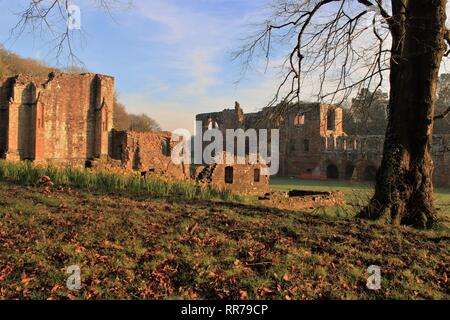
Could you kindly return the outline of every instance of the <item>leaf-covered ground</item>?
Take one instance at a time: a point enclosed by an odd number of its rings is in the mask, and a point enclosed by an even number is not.
[[[303,213],[256,207],[249,205],[175,199],[134,199],[123,196],[104,196],[82,191],[57,191],[47,194],[36,188],[28,188],[0,183],[0,299],[117,299],[324,299],[450,299],[450,292],[448,279],[450,268],[450,233],[445,226],[433,231],[419,231],[404,227],[392,227],[351,219],[347,220]],[[380,265],[382,274],[382,288],[376,292],[366,289],[366,268],[371,265]],[[82,289],[78,291],[70,291],[66,288],[67,268],[70,264],[81,266]]]

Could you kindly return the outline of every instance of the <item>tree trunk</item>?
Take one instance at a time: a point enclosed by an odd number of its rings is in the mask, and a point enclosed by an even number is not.
[[[382,161],[377,177],[375,193],[369,204],[359,215],[364,218],[379,219],[394,224],[405,224],[420,227],[431,227],[436,220],[432,184],[433,165],[431,150],[434,111],[439,69],[446,47],[445,42],[446,0],[392,0],[393,16],[391,24],[392,38],[392,51],[391,62],[389,116]]]

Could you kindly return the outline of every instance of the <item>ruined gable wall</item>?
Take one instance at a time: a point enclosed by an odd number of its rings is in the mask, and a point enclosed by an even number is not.
[[[99,81],[98,76],[93,74],[70,75],[64,74],[56,74],[54,78],[43,85],[39,101],[44,107],[44,139],[45,159],[52,162],[68,162],[81,164],[87,159],[91,159],[99,155],[95,149],[97,135],[99,134],[96,120],[97,110],[100,106],[100,93],[103,89],[102,85],[106,87],[108,105],[110,118],[107,130],[112,129],[112,104],[114,92],[114,82],[112,77],[101,76],[103,81]]]
[[[97,122],[98,109],[101,107],[103,97],[101,95],[102,90],[107,90],[109,96],[104,100],[109,102],[104,108],[109,108],[109,121],[107,129],[109,132],[112,127],[112,112],[114,89],[114,83],[112,78],[103,76],[99,76],[92,74],[84,74],[80,75],[59,75],[49,82],[44,93],[42,101],[44,105],[45,115],[45,140],[46,158],[56,161],[60,159],[72,159],[75,163],[96,157],[106,153],[101,153],[96,150],[96,142],[100,137],[101,126]]]
[[[198,181],[210,184],[217,189],[226,189],[231,191],[232,193],[240,195],[263,195],[270,191],[269,184],[270,176],[262,175],[262,171],[265,166],[262,162],[250,164],[248,156],[238,161],[238,157],[234,156],[234,164],[230,165],[226,164],[227,158],[227,152],[222,155],[224,162],[201,166],[196,169],[195,177]]]
[[[108,155],[109,134],[112,128],[112,113],[114,90],[114,79],[110,77],[92,74],[84,74],[76,75],[57,73],[51,74],[46,78],[20,75],[9,78],[2,83],[0,110],[7,110],[0,113],[0,148],[8,148],[8,154],[13,152],[17,156],[8,158],[18,160],[27,159],[58,164],[75,164],[84,165],[85,160],[101,155]],[[97,109],[104,104],[105,116],[105,125],[102,129],[98,122],[99,119]],[[99,140],[104,141],[102,149],[96,150],[96,144]]]
[[[326,134],[326,105],[315,103],[310,104],[302,104],[291,109],[287,115],[283,126],[280,131],[280,153],[281,175],[290,175],[294,171],[298,175],[302,174],[317,178],[320,178],[320,173],[315,170],[319,165],[322,158],[321,152],[323,148],[323,138]],[[297,117],[303,116],[303,123],[298,123]]]

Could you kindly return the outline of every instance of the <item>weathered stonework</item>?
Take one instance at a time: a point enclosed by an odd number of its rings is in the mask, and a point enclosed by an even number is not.
[[[292,107],[283,115],[282,119],[270,119],[271,109],[267,108],[257,113],[244,114],[238,103],[233,109],[227,109],[221,112],[209,113],[197,115],[196,120],[202,122],[203,130],[212,127],[221,130],[224,135],[226,129],[273,128],[280,130],[280,167],[279,176],[295,176],[307,179],[317,179],[321,180],[334,179],[368,181],[374,180],[377,169],[381,163],[384,140],[384,136],[349,136],[343,131],[342,122],[342,108],[318,103],[306,103]],[[436,135],[433,137],[432,150],[435,167],[433,180],[436,186],[450,186],[450,135]]]
[[[114,86],[114,78],[107,76],[88,73],[77,75],[58,73],[51,73],[48,78],[43,78],[20,75],[13,77],[1,79],[0,86],[0,156],[8,160],[29,160],[54,164],[84,165],[87,160],[108,156],[111,139]]]
[[[234,164],[230,166],[226,164],[227,155],[224,153],[223,158],[224,162],[198,166],[195,169],[194,176],[196,180],[202,183],[206,183],[211,185],[218,189],[229,189],[232,193],[240,195],[261,195],[269,192],[269,181],[270,177],[267,175],[263,175],[264,164],[259,162],[250,164],[248,157],[239,162],[237,157],[235,157]]]
[[[294,190],[287,192],[282,192],[280,191],[268,193],[263,197],[259,198],[260,202],[266,206],[272,207],[292,210],[311,209],[325,207],[336,206],[345,204],[344,197],[341,192],[322,192],[314,191]]]
[[[112,158],[121,161],[122,166],[130,170],[140,171],[144,175],[163,175],[164,177],[178,179],[190,179],[190,168],[188,164],[176,165],[172,162],[171,155],[173,149],[176,143],[171,140],[171,133],[167,132],[145,132],[117,131],[113,130],[112,147]]]
[[[81,74],[52,73],[46,78],[34,77],[21,75],[0,79],[0,157],[12,161],[29,160],[39,163],[82,166],[98,168],[120,167],[124,169],[139,170],[145,175],[156,174],[171,178],[182,179],[189,178],[189,166],[177,166],[172,163],[170,155],[174,145],[171,139],[171,134],[166,132],[117,132],[113,128],[114,78],[107,76],[89,73]]]

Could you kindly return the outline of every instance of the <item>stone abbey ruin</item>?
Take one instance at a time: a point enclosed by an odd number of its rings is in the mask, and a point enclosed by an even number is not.
[[[343,109],[338,106],[334,106],[318,103],[306,103],[290,107],[282,116],[271,120],[271,108],[266,108],[259,112],[245,114],[237,102],[234,109],[226,109],[221,112],[207,113],[197,115],[196,119],[202,122],[203,127],[213,126],[225,133],[225,129],[250,128],[275,128],[280,130],[280,168],[279,175],[321,180],[334,179],[365,181],[375,180],[376,173],[382,158],[384,135],[362,135],[354,136],[346,134],[343,129]],[[433,180],[436,186],[450,186],[450,134],[448,135],[434,135],[432,145],[433,158],[435,167]]]
[[[48,78],[33,77],[21,75],[0,80],[0,153],[6,160],[28,160],[58,164],[84,165],[87,160],[108,156],[112,126],[112,112],[114,89],[114,78],[106,76],[93,74],[72,75],[57,73],[51,73]]]
[[[180,178],[189,177],[189,171],[182,166],[174,166],[170,160],[171,134],[166,132],[133,132],[117,131],[113,129],[114,79],[109,76],[87,73],[78,75],[59,73],[51,73],[48,78],[31,77],[22,75],[1,79],[0,100],[0,156],[8,161],[29,160],[39,163],[93,167],[105,165],[119,165],[129,169],[148,171]]]
[[[34,77],[21,75],[0,79],[0,158],[12,161],[28,160],[38,163],[104,168],[113,166],[141,172],[143,176],[157,175],[175,179],[193,179],[222,188],[228,188],[235,193],[246,194],[256,194],[268,191],[268,176],[250,177],[250,169],[253,173],[260,169],[260,165],[236,165],[230,168],[219,165],[192,167],[188,164],[175,165],[171,158],[171,153],[175,145],[170,132],[149,132],[115,131],[113,125],[114,79],[109,76],[87,73],[78,75],[59,73],[51,73],[48,78]]]
[[[264,163],[227,165],[221,164],[210,164],[196,165],[184,164],[176,165],[172,162],[171,153],[176,143],[169,132],[140,132],[115,130],[113,124],[114,77],[89,73],[74,75],[54,72],[45,78],[20,75],[0,79],[0,158],[12,161],[28,160],[38,163],[92,167],[118,167],[141,172],[143,176],[154,174],[175,179],[191,179],[220,188],[226,188],[237,194],[260,195],[262,201],[271,205],[281,206],[280,199],[289,198],[289,207],[305,207],[305,200],[295,202],[301,196],[309,201],[307,206],[340,204],[341,199],[332,194],[284,194],[270,193],[268,176],[260,175]],[[212,126],[223,131],[227,129],[274,128],[280,129],[280,175],[300,177],[306,179],[338,179],[373,180],[382,155],[383,136],[349,136],[342,129],[342,108],[316,103],[304,104],[290,108],[279,121],[269,121],[271,110],[267,108],[257,113],[245,114],[237,102],[235,108],[219,112],[196,115],[205,129]],[[435,185],[450,186],[450,135],[435,135],[433,142],[433,152],[436,169],[434,177]]]

